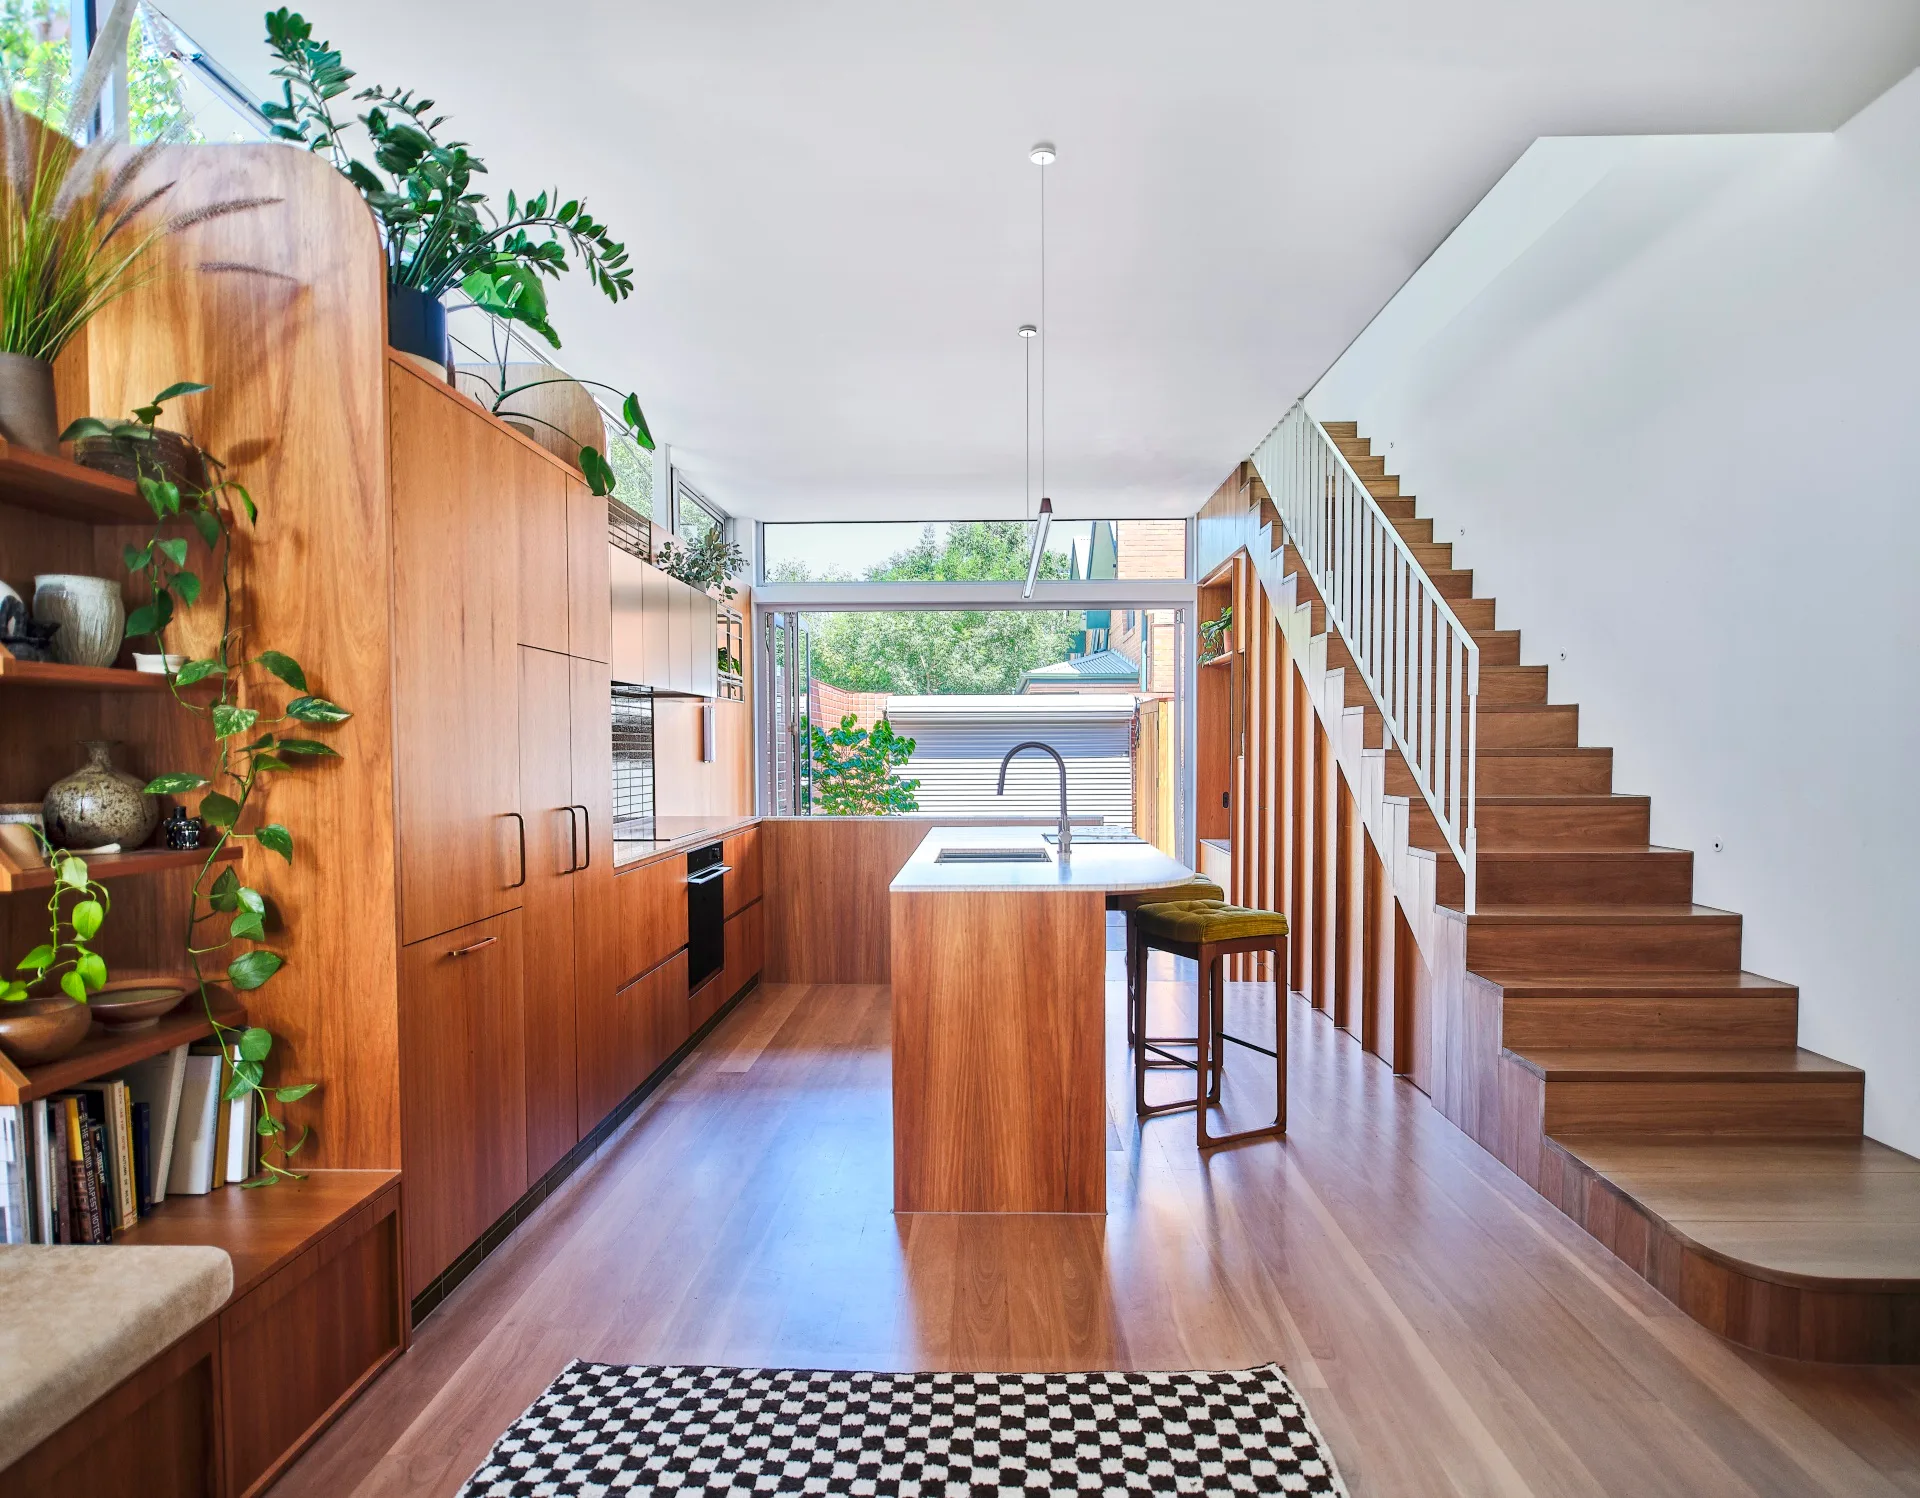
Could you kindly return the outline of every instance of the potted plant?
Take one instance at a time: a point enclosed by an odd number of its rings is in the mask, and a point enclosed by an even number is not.
[[[1203,663],[1215,658],[1221,653],[1223,638],[1232,625],[1233,611],[1231,605],[1224,606],[1218,618],[1211,621],[1203,621],[1199,627],[1201,654],[1200,658]]]
[[[82,465],[129,479],[148,477],[166,480],[188,491],[206,487],[208,479],[204,456],[186,435],[156,426],[166,402],[181,396],[202,392],[210,387],[192,382],[179,382],[158,393],[149,404],[135,409],[132,420],[111,422],[86,416],[70,424],[58,440],[72,443],[74,460]]]
[[[696,589],[732,600],[738,593],[729,580],[745,568],[745,556],[740,547],[726,540],[719,527],[715,526],[690,546],[677,546],[671,540],[661,543],[652,561],[657,568]]]
[[[153,213],[174,184],[144,181],[158,145],[130,151],[117,135],[82,146],[28,113],[8,95],[0,98],[0,436],[35,451],[51,454],[59,450],[51,362],[95,314],[151,277],[150,253],[160,239],[218,216],[257,206],[261,199],[228,200],[171,216]],[[87,118],[108,72],[89,69],[69,107],[69,118]]]
[[[92,1021],[84,1005],[109,979],[105,961],[91,946],[112,907],[107,887],[91,879],[85,859],[51,845],[36,830],[35,837],[54,877],[48,902],[48,940],[34,947],[6,974],[0,974],[0,1046],[20,1065],[45,1064],[74,1049],[86,1036]]]
[[[447,355],[445,294],[457,286],[482,310],[533,329],[558,348],[560,340],[548,322],[543,277],[557,277],[568,268],[570,248],[594,283],[616,304],[631,293],[633,276],[626,252],[580,201],[546,191],[524,199],[509,191],[504,214],[496,214],[473,180],[487,169],[462,141],[442,141],[432,99],[375,86],[352,95],[370,107],[346,121],[335,117],[334,105],[355,76],[328,42],[313,40],[311,23],[284,7],[265,16],[268,45],[280,64],[272,73],[282,81],[282,98],[261,105],[277,137],[327,155],[359,190],[376,218],[385,245],[389,293],[389,341],[395,348],[444,365]],[[371,148],[372,164],[353,156],[342,135],[357,124]]]

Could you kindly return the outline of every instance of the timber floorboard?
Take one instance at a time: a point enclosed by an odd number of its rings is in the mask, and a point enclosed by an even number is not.
[[[501,1432],[570,1360],[888,1369],[1227,1368],[1279,1360],[1309,1403],[1356,1498],[1545,1494],[1793,1497],[1920,1494],[1920,1368],[1832,1368],[1740,1351],[1696,1325],[1296,996],[1290,1003],[1290,1135],[1197,1156],[1189,1114],[1136,1123],[1118,1006],[1119,953],[1109,952],[1109,1213],[1104,1217],[893,1216],[887,994],[884,986],[766,986],[751,994],[635,1115],[415,1332],[413,1345],[280,1481],[275,1498],[453,1494]],[[1156,955],[1153,1030],[1174,1030],[1191,989]],[[1242,1034],[1272,1025],[1271,989],[1231,985],[1229,1027]],[[1227,1102],[1251,1117],[1264,1100],[1248,1052],[1230,1056]]]

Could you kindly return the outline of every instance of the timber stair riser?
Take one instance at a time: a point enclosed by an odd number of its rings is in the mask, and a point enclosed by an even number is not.
[[[1652,1049],[1716,1046],[1759,1049],[1791,1049],[1797,1043],[1797,997],[1789,990],[1785,996],[1732,997],[1705,995],[1683,997],[1618,995],[1551,998],[1504,996],[1501,1005],[1500,1041],[1504,1046],[1515,1051],[1643,1046]]]
[[[1476,785],[1480,796],[1535,795],[1603,795],[1612,789],[1612,753],[1611,749],[1570,747],[1510,749],[1490,749],[1483,734],[1476,766]]]
[[[1491,905],[1527,905],[1664,904],[1684,906],[1691,902],[1693,859],[1691,851],[1655,848],[1603,850],[1559,849],[1518,851],[1489,849],[1483,835],[1478,860],[1477,899]],[[1456,869],[1451,879],[1443,869],[1439,893],[1442,903],[1458,906],[1464,899],[1464,879]]]
[[[1578,708],[1571,705],[1513,705],[1481,703],[1477,715],[1478,742],[1481,748],[1578,748]]]
[[[1635,1081],[1545,1082],[1542,1125],[1549,1136],[1667,1137],[1681,1135],[1755,1139],[1858,1138],[1862,1129],[1864,1089],[1860,1078],[1849,1081]]]
[[[1741,918],[1722,912],[1694,914],[1684,908],[1670,913],[1587,911],[1564,914],[1548,906],[1519,915],[1483,910],[1468,919],[1467,966],[1472,971],[1496,970],[1552,975],[1583,975],[1611,972],[1655,972],[1730,973],[1738,970],[1741,946]]]
[[[1646,797],[1625,796],[1579,797],[1568,796],[1504,797],[1482,794],[1478,800],[1476,820],[1481,848],[1538,848],[1552,846],[1581,849],[1615,849],[1644,848],[1649,845],[1650,803]]]

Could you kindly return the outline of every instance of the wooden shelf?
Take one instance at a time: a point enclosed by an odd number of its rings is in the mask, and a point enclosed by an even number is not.
[[[226,1250],[232,1261],[234,1285],[229,1304],[236,1301],[333,1229],[397,1184],[399,1172],[382,1170],[321,1170],[310,1172],[304,1181],[283,1181],[270,1187],[247,1189],[231,1184],[199,1196],[169,1196],[152,1214],[113,1238],[116,1245],[212,1245]]]
[[[88,689],[110,691],[167,691],[169,678],[163,674],[142,672],[130,669],[92,667],[18,660],[0,646],[0,686]]]
[[[58,518],[92,524],[141,524],[153,521],[153,513],[132,481],[83,467],[64,458],[43,455],[0,439],[0,503],[34,511]]]
[[[96,1023],[82,1044],[68,1055],[45,1065],[22,1068],[0,1054],[0,1105],[30,1102],[212,1034],[213,1030],[197,993],[189,995],[178,1009],[163,1018],[152,1028],[128,1031],[109,1029]],[[222,1023],[239,1026],[245,1023],[244,1013],[237,1009],[216,1009]]]
[[[1201,666],[1208,667],[1228,664],[1232,661],[1235,651],[1223,651],[1215,656],[1200,662]]]
[[[150,848],[121,853],[84,855],[90,877],[100,881],[148,875],[169,870],[196,866],[206,859],[206,850],[178,851],[160,848]],[[0,893],[22,890],[50,888],[54,882],[51,866],[20,867],[0,851]],[[224,863],[237,861],[244,851],[240,845],[230,843],[219,855],[217,861]]]

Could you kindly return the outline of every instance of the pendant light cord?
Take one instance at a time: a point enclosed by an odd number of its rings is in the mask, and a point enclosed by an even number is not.
[[[1025,377],[1023,409],[1025,428],[1024,460],[1025,464],[1025,488],[1024,495],[1026,520],[1032,521],[1032,428],[1033,424],[1032,407],[1032,338],[1023,338]]]
[[[1043,162],[1040,172],[1040,308],[1039,326],[1042,343],[1040,365],[1040,485],[1043,497],[1047,495],[1047,398],[1047,374],[1048,352],[1044,342],[1049,337],[1046,312],[1046,210],[1045,187],[1047,168]]]

